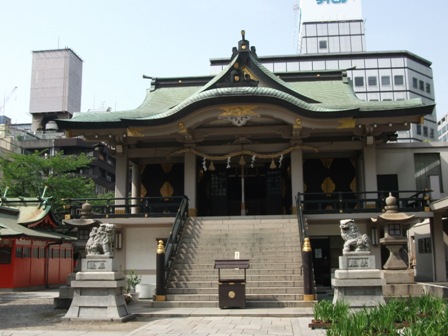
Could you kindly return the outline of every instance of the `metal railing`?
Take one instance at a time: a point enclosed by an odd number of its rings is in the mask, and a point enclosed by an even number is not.
[[[165,247],[165,282],[168,281],[173,259],[175,255],[182,232],[184,226],[188,216],[188,206],[189,202],[188,197],[184,196],[179,206],[178,211],[169,236],[166,242]]]
[[[304,240],[307,236],[307,232],[306,219],[305,219],[302,206],[300,205],[299,194],[296,198],[297,208],[297,215],[299,231],[301,246],[303,246]]]
[[[89,203],[91,210],[88,215],[89,218],[119,218],[142,217],[176,217],[180,206],[186,195],[166,198],[161,197],[115,198],[80,198],[64,199],[65,216],[72,218],[81,218],[84,204]]]
[[[320,214],[343,213],[381,212],[382,212],[386,204],[386,198],[391,194],[396,198],[398,210],[404,212],[409,212],[428,211],[430,198],[429,196],[430,190],[418,191],[400,190],[396,191],[352,192],[315,193],[298,193],[296,198],[297,204],[298,214]]]

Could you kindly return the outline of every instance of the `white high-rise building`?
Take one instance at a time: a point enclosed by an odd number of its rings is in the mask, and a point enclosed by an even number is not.
[[[448,140],[448,114],[446,115],[444,115],[438,122],[438,140],[441,141],[447,142]]]
[[[367,51],[366,47],[365,24],[362,13],[362,0],[300,0],[299,9],[299,35],[298,50],[299,54],[295,55],[260,57],[260,61],[270,70],[278,73],[287,72],[346,69],[348,76],[353,83],[353,88],[358,98],[367,101],[393,101],[420,98],[427,104],[435,103],[433,77],[431,62],[409,51],[402,50],[390,51]],[[409,130],[398,132],[398,142],[425,141],[437,141],[437,124],[436,109],[433,114],[427,117],[418,124],[411,124]],[[211,59],[212,72],[217,73],[227,64],[227,59]]]

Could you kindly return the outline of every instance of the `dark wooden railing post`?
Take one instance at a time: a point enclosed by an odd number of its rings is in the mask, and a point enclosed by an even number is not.
[[[166,287],[165,276],[165,249],[163,241],[159,240],[157,249],[156,262],[156,292],[154,297],[154,301],[166,301],[166,290],[165,285]]]
[[[303,272],[304,288],[304,301],[315,301],[314,286],[313,280],[312,257],[312,251],[310,241],[308,237],[304,239],[302,251]]]

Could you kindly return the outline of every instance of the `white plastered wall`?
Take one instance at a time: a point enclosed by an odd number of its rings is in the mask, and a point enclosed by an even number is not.
[[[142,284],[156,284],[156,262],[157,240],[159,238],[168,238],[172,226],[166,226],[164,227],[131,227],[126,229],[124,249],[126,249],[125,265],[126,271],[134,270],[137,274],[142,275]]]

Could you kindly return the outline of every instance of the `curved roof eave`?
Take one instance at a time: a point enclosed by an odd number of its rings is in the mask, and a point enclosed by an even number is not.
[[[292,110],[300,110],[300,114],[317,117],[319,117],[318,114],[324,114],[328,117],[331,114],[339,115],[342,114],[352,114],[359,109],[351,107],[340,108],[336,108],[323,107],[318,104],[311,104],[304,102],[297,98],[285,93],[271,88],[245,87],[231,88],[227,87],[214,89],[199,93],[170,110],[160,114],[144,118],[126,119],[120,119],[128,125],[137,125],[142,126],[142,123],[147,123],[147,125],[164,124],[183,117],[193,110],[212,105],[231,104],[244,104],[255,103],[274,104],[282,106]]]

